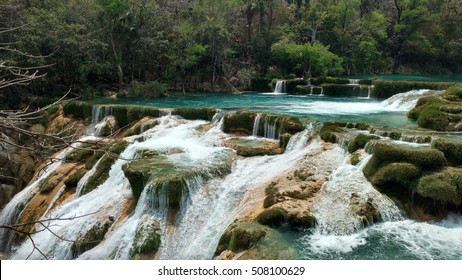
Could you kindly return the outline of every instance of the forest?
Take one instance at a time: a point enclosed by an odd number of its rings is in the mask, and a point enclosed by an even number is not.
[[[2,0],[0,12],[0,76],[7,94],[2,96],[2,103],[16,104],[23,94],[51,97],[60,96],[69,89],[83,97],[93,97],[105,91],[148,92],[162,93],[167,90],[190,91],[229,91],[233,89],[249,90],[252,80],[297,77],[341,76],[387,73],[442,74],[460,73],[462,69],[462,3],[458,0],[330,0],[143,0]],[[34,81],[21,81],[10,87],[5,81],[13,81],[34,73]],[[26,82],[30,86],[22,87]]]

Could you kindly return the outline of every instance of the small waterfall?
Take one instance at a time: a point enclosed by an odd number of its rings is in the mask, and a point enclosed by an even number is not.
[[[285,93],[286,91],[286,85],[287,81],[283,80],[278,80],[276,83],[275,90],[274,88],[274,93]]]
[[[318,223],[316,230],[323,235],[348,235],[353,233],[364,227],[363,223],[360,221],[352,209],[351,202],[351,198],[354,197],[363,204],[371,204],[378,210],[383,221],[394,221],[402,219],[400,211],[396,205],[386,196],[377,191],[364,176],[362,169],[367,163],[371,156],[369,155],[356,166],[349,164],[346,154],[342,149],[339,148],[339,156],[344,157],[344,163],[337,168],[332,174],[328,182],[325,183],[319,194],[314,206],[314,214]]]
[[[255,118],[253,128],[252,135],[256,137],[260,135],[258,135],[260,125],[260,121],[262,114],[260,113],[258,113]]]
[[[172,111],[172,109],[165,108],[161,108],[160,110],[159,108],[159,117],[163,117],[166,116],[171,115]]]
[[[24,189],[13,197],[13,198],[3,209],[0,214],[0,224],[4,225],[8,225],[15,224],[21,213],[24,209],[28,203],[38,191],[39,186],[41,182],[53,173],[61,164],[63,159],[67,153],[71,151],[72,147],[69,147],[58,154],[54,160],[49,164],[44,167],[39,173],[37,179]],[[3,251],[8,252],[10,248],[10,243],[14,232],[8,229],[0,229],[0,250]]]
[[[110,106],[93,106],[92,109],[92,120],[87,130],[87,135],[90,135],[97,136],[101,133],[101,129],[103,129],[105,125],[105,121],[108,116],[112,115],[112,107]]]
[[[359,85],[359,79],[349,79],[349,85]]]
[[[313,87],[311,85],[310,90],[310,94],[308,95],[313,95]]]
[[[323,96],[324,96],[324,88],[322,86],[320,87],[321,91],[320,95]]]
[[[368,94],[367,98],[370,99],[371,97],[372,86],[368,86],[367,89],[368,87]]]
[[[279,134],[277,130],[277,118],[274,118],[274,120],[271,120],[271,118],[267,118],[265,119],[264,128],[264,135],[262,135],[266,138],[273,139],[279,139]]]
[[[444,93],[444,91],[436,91],[425,89],[421,89],[419,90],[412,90],[407,92],[394,95],[385,101],[381,102],[381,105],[385,107],[388,111],[408,111],[415,107],[416,103],[417,103],[418,99],[424,96],[436,96],[440,95]]]

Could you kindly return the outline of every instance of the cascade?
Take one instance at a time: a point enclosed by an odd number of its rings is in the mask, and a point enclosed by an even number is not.
[[[332,174],[328,182],[325,183],[318,196],[314,206],[314,214],[318,223],[316,229],[320,234],[327,235],[346,235],[351,234],[363,228],[363,224],[358,218],[352,209],[351,198],[354,197],[360,202],[365,204],[369,202],[379,211],[382,221],[394,221],[402,219],[400,211],[396,205],[386,196],[377,191],[365,177],[362,170],[371,156],[369,155],[356,166],[349,164],[346,153],[339,148],[339,156],[344,157],[344,163],[339,166]]]
[[[87,130],[87,135],[92,135],[97,136],[101,133],[101,129],[103,129],[105,125],[105,122],[108,116],[112,115],[112,107],[110,106],[93,106],[92,109],[92,119],[90,125]]]
[[[367,98],[370,99],[371,97],[371,90],[372,86],[368,86],[368,94]]]
[[[271,120],[271,118],[267,118],[269,117],[265,118],[264,128],[264,132],[263,135],[265,138],[274,139],[279,139],[279,134],[277,130],[277,118],[274,118],[274,120]]]
[[[381,103],[387,110],[392,111],[408,111],[415,107],[416,103],[417,103],[418,99],[424,96],[437,96],[443,94],[444,91],[434,91],[426,89],[421,89],[419,90],[412,90],[407,92],[401,93],[394,95]]]
[[[349,85],[359,85],[359,79],[349,79]]]
[[[310,90],[310,94],[308,95],[313,95],[313,87],[311,85]]]
[[[30,200],[38,191],[41,182],[49,176],[61,165],[62,161],[66,155],[73,148],[69,147],[58,154],[55,159],[51,163],[46,165],[39,173],[34,181],[24,189],[16,195],[13,198],[2,210],[0,214],[0,224],[4,225],[8,225],[15,224],[20,215],[20,214]],[[0,246],[0,250],[8,252],[10,248],[10,243],[13,236],[13,231],[6,229],[0,229],[0,239],[1,241]],[[76,144],[72,147],[78,146]]]
[[[259,131],[260,121],[262,114],[260,113],[258,113],[255,118],[253,128],[252,135],[256,137],[259,136],[258,133]]]
[[[286,91],[286,82],[288,81],[282,80],[278,80],[276,83],[275,90],[274,88],[274,93],[285,93]]]

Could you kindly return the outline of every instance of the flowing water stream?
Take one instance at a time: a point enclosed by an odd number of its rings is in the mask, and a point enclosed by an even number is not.
[[[281,174],[294,168],[301,159],[322,146],[321,140],[307,141],[312,133],[313,125],[291,138],[284,154],[273,156],[262,156],[247,158],[236,158],[232,150],[223,146],[223,140],[230,136],[221,131],[222,120],[225,112],[219,111],[212,122],[198,121],[188,121],[166,113],[160,118],[158,125],[142,133],[142,138],[128,138],[131,142],[111,168],[108,179],[94,190],[84,195],[79,195],[79,190],[90,175],[84,176],[78,186],[76,195],[57,207],[48,209],[45,217],[65,217],[70,214],[84,217],[72,220],[54,221],[53,234],[47,230],[39,231],[33,235],[35,241],[50,259],[73,259],[70,240],[74,240],[98,223],[103,223],[110,218],[114,223],[103,241],[96,247],[80,255],[80,259],[130,259],[137,226],[147,219],[158,220],[162,234],[162,243],[156,257],[160,259],[212,259],[221,234],[234,220],[247,210],[255,188],[267,184]],[[348,163],[348,154],[339,147],[336,153],[340,163],[321,190],[314,204],[314,214],[318,222],[316,227],[307,231],[285,233],[286,237],[298,251],[301,258],[308,259],[460,259],[462,255],[462,217],[455,215],[449,216],[446,220],[436,223],[419,223],[404,218],[392,200],[376,191],[363,175],[362,168],[370,157],[366,156],[357,167]],[[231,174],[223,176],[195,177],[188,181],[188,195],[184,194],[180,208],[173,220],[168,214],[166,195],[151,196],[145,187],[132,214],[127,217],[123,215],[125,207],[132,198],[131,189],[121,167],[130,159],[135,159],[139,150],[180,151],[167,156],[178,165],[206,170],[232,158]],[[344,116],[348,119],[381,118],[385,115],[397,118],[401,126],[409,124],[401,117],[426,91],[414,91],[383,101],[361,99],[295,98],[277,96],[265,96],[253,95],[246,97],[256,101],[251,105],[258,108],[263,112],[289,112],[293,115],[304,114],[311,117]],[[0,213],[0,222],[6,224],[14,222],[43,179],[59,166],[59,161],[49,166],[24,190],[15,197]],[[363,201],[372,201],[380,213],[382,221],[366,228],[351,215],[349,199],[353,194]],[[33,245],[27,240],[18,247],[13,248],[12,259],[25,259],[32,253]],[[105,109],[95,109],[89,134],[94,134],[95,127],[111,113]],[[253,131],[254,136],[276,138],[272,123],[265,123],[263,135],[259,135],[258,129]],[[233,96],[219,101],[217,106],[225,108],[235,108]],[[3,250],[9,246],[9,234],[1,232]],[[40,259],[44,257],[35,250],[30,257]],[[254,122],[259,124],[262,118],[260,113]],[[161,103],[171,101],[165,100],[156,106],[172,107]],[[181,103],[187,101],[179,97],[175,102]],[[212,125],[207,129],[199,129],[205,125]],[[64,157],[67,151],[63,151],[58,157]]]

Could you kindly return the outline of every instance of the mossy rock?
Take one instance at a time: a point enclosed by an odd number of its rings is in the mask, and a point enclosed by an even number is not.
[[[288,133],[284,133],[279,136],[279,147],[285,150],[286,149],[289,142],[292,136],[292,135]]]
[[[216,255],[218,255],[225,250],[229,250],[237,253],[249,249],[262,239],[266,235],[268,228],[261,225],[255,222],[247,221],[240,222],[236,222],[229,226],[226,230],[221,237],[216,251]]]
[[[454,86],[449,88],[448,88],[446,92],[445,93],[445,99],[451,101],[462,101],[462,87],[460,86]]]
[[[223,132],[228,133],[242,135],[250,135],[252,134],[255,118],[257,114],[253,112],[247,111],[241,111],[231,114],[226,114],[224,118],[223,127]]]
[[[293,95],[309,95],[311,94],[316,95],[320,95],[323,91],[322,87],[318,86],[300,85],[299,85],[290,93]]]
[[[462,120],[462,104],[457,102],[451,102],[439,97],[424,97],[419,100],[414,108],[408,112],[408,117],[417,120],[418,126],[429,129],[440,131],[458,131],[462,130],[460,123]]]
[[[104,237],[114,222],[114,217],[109,217],[104,223],[98,222],[91,227],[88,231],[81,235],[73,242],[71,246],[71,250],[73,258],[76,258],[83,253],[97,246],[104,238]]]
[[[384,163],[399,162],[406,162],[411,163],[423,169],[430,170],[440,169],[446,166],[447,162],[444,154],[440,151],[435,149],[406,147],[395,145],[391,145],[383,143],[377,143],[373,149],[373,157],[375,157]]]
[[[47,194],[53,190],[56,186],[56,181],[57,180],[53,179],[60,175],[55,172],[52,172],[48,177],[41,181],[41,182],[39,185],[39,190],[41,194]]]
[[[289,242],[288,243],[278,231],[251,221],[238,221],[229,226],[221,238],[218,247],[217,245],[216,255],[217,255],[226,250],[236,253],[241,253],[238,259],[247,260],[271,260],[294,259],[300,259],[296,251]]]
[[[268,155],[275,155],[283,153],[284,150],[276,143],[271,141],[261,140],[260,139],[256,140],[250,139],[233,138],[225,140],[224,145],[235,150],[237,154],[244,157],[248,157]]]
[[[159,123],[159,121],[155,119],[147,118],[146,117],[141,120],[128,129],[125,134],[126,137],[136,135],[138,135],[158,125]]]
[[[438,149],[439,150],[443,152],[446,158],[452,166],[461,166],[462,164],[462,143],[451,142],[443,140],[436,140],[432,142],[432,148]]]
[[[413,164],[409,163],[394,162],[396,163],[391,163],[379,169],[374,175],[371,180],[373,184],[382,188],[394,188],[400,191],[399,188],[404,188],[405,191],[410,190],[414,188],[418,179],[421,175],[421,170]]]
[[[145,215],[141,217],[136,230],[135,237],[131,251],[131,256],[132,258],[138,255],[148,255],[155,254],[158,250],[160,246],[161,242],[161,232],[160,225],[156,218]]]
[[[79,101],[71,101],[64,104],[63,109],[64,114],[67,115],[73,116],[74,118],[83,119],[83,120],[88,119],[92,117],[92,111],[93,105],[90,103]]]
[[[328,122],[327,122],[322,125],[322,126],[320,130],[320,136],[323,141],[327,142],[336,143],[338,138],[337,134],[345,131],[336,123]]]
[[[360,161],[360,154],[355,152],[350,156],[350,163],[353,165],[357,165]]]
[[[83,144],[77,147],[72,149],[65,157],[65,161],[72,162],[82,162],[86,160],[94,154],[94,151],[96,147],[93,143],[83,143]]]
[[[352,140],[350,142],[348,146],[348,151],[351,153],[353,153],[359,149],[363,149],[368,142],[372,140],[376,140],[381,138],[379,136],[373,135],[359,134]]]
[[[105,153],[106,152],[102,151],[108,147],[103,147],[102,149],[98,150],[96,150],[93,154],[87,161],[84,166],[86,170],[91,170],[94,166],[105,154]]]
[[[369,95],[369,87],[367,86],[356,85],[336,84],[323,84],[322,86],[323,90],[323,94],[327,96],[342,97],[368,97]]]
[[[177,115],[183,117],[184,119],[191,120],[201,120],[210,121],[214,118],[213,117],[217,112],[217,108],[174,108],[172,112],[173,115]]]
[[[268,226],[273,227],[277,227],[279,226],[288,220],[288,216],[287,211],[282,208],[278,207],[275,207],[267,209],[258,215],[256,219],[258,223]]]
[[[80,195],[84,195],[90,192],[103,183],[107,180],[109,176],[109,172],[112,166],[119,157],[119,156],[128,146],[128,142],[122,140],[118,140],[109,148],[108,152],[103,155],[97,166],[94,174],[89,178],[87,182],[82,188]]]
[[[430,175],[424,176],[419,180],[418,185],[416,189],[416,193],[423,197],[429,198],[440,202],[444,204],[450,203],[456,205],[461,205],[462,197],[462,170],[458,169],[447,169],[442,172],[436,173]]]
[[[87,170],[83,169],[81,169],[70,176],[64,181],[65,187],[66,185],[66,190],[72,189],[77,187],[78,184],[82,177],[86,174]]]
[[[374,88],[374,97],[378,98],[382,98],[386,99],[396,94],[418,89],[443,90],[448,88],[451,86],[455,85],[455,83],[428,82],[412,81],[394,81],[376,80],[373,82]]]
[[[223,176],[231,172],[231,157],[233,153],[231,151],[223,153],[219,161],[208,165],[206,164],[194,166],[182,165],[169,160],[167,154],[140,152],[141,157],[123,165],[122,170],[129,181],[135,199],[138,200],[145,187],[148,188],[147,192],[156,208],[164,207],[168,207],[172,209],[178,209],[182,203],[189,195],[189,184],[197,178],[207,180],[217,176]],[[163,205],[163,203],[168,203],[168,205]]]

